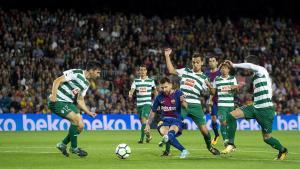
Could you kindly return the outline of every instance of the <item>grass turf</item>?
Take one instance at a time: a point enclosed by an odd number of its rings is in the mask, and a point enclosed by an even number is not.
[[[232,169],[295,169],[300,167],[300,144],[298,131],[278,131],[273,133],[273,136],[277,138],[289,149],[289,153],[285,161],[273,161],[278,152],[263,142],[259,131],[238,131],[236,137],[237,151],[229,155],[224,155],[217,157],[212,155],[206,150],[203,138],[198,131],[185,131],[179,139],[182,143],[191,153],[186,159],[178,159],[179,151],[172,148],[170,157],[160,157],[162,149],[157,146],[160,137],[154,129],[153,132],[153,140],[148,144],[137,144],[139,137],[139,131],[85,131],[79,137],[79,146],[90,153],[86,158],[81,158],[75,155],[68,157],[64,157],[55,147],[56,143],[65,137],[68,132],[0,132],[0,169],[64,169],[68,168],[73,169],[94,169],[98,168],[113,169],[129,169],[160,168],[183,169],[187,168]],[[126,143],[132,148],[132,155],[127,159],[121,160],[114,154],[115,148],[119,143]],[[223,149],[222,142],[220,140],[216,148]]]

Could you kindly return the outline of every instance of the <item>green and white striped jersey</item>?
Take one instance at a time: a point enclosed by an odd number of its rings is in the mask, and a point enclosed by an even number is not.
[[[237,81],[235,77],[230,75],[226,78],[225,78],[221,76],[217,76],[214,81],[212,85],[213,85],[213,88],[215,88],[217,92],[218,100],[217,105],[218,103],[218,107],[234,107],[234,94],[231,89],[232,84],[233,85],[237,85]]]
[[[203,72],[199,73],[195,73],[192,69],[187,68],[183,68],[181,69],[176,69],[176,71],[178,75],[181,79],[180,84],[180,90],[185,94],[186,98],[186,102],[189,103],[201,104],[200,97],[201,95],[201,91],[205,91],[209,89],[208,88],[205,82],[205,80],[208,80],[208,78]]]
[[[57,100],[60,101],[65,102],[69,102],[73,103],[75,99],[77,94],[80,94],[81,96],[85,96],[87,91],[89,87],[89,83],[87,79],[85,78],[84,71],[80,69],[73,69],[65,71],[63,73],[67,81],[62,83],[59,87],[57,93]]]
[[[134,80],[131,86],[131,89],[135,89],[136,90],[137,104],[138,107],[145,105],[150,105],[152,104],[151,100],[151,96],[153,88],[155,88],[155,83],[154,79],[148,78],[148,77],[145,79],[138,78],[134,79]]]
[[[272,84],[269,74],[265,68],[260,66],[249,63],[242,63],[240,64],[233,64],[234,67],[239,68],[243,68],[252,70],[254,72],[253,79],[253,84],[254,92],[253,96],[254,98],[254,102],[253,104],[255,108],[264,108],[273,107],[272,98]]]

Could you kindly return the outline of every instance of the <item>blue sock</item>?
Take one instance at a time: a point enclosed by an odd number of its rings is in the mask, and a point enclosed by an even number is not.
[[[171,145],[172,145],[179,150],[182,151],[185,149],[179,142],[176,138],[175,135],[176,135],[174,130],[172,130],[168,132],[169,141]]]
[[[220,136],[219,135],[218,130],[218,123],[213,121],[212,122],[212,128],[216,137]]]

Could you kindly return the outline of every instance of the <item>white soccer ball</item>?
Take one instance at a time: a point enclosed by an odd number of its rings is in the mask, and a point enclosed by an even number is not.
[[[131,148],[126,144],[122,143],[123,144],[119,144],[116,148],[115,153],[119,158],[124,159],[128,158],[130,156],[131,152]]]

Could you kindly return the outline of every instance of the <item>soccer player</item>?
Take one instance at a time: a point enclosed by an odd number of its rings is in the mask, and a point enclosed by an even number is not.
[[[204,113],[202,109],[201,101],[200,99],[202,90],[203,91],[209,90],[205,82],[209,78],[202,72],[201,68],[203,64],[202,57],[197,53],[192,56],[192,64],[193,68],[191,69],[189,68],[175,69],[171,61],[170,56],[172,52],[172,49],[168,48],[165,50],[165,54],[166,62],[169,73],[177,75],[181,78],[180,83],[180,90],[184,93],[186,97],[186,101],[188,104],[188,108],[182,108],[181,114],[183,118],[187,117],[187,116],[191,117],[194,122],[195,122],[204,138],[206,145],[207,149],[214,155],[218,155],[220,154],[219,150],[218,150],[211,145],[211,137],[209,132],[206,126],[206,121]]]
[[[226,117],[227,119],[227,114],[234,110],[234,93],[238,88],[236,77],[229,75],[231,69],[230,65],[226,63],[222,63],[220,66],[221,74],[220,76],[217,76],[213,82],[213,86],[208,83],[207,84],[208,86],[211,90],[213,95],[217,94],[218,98],[217,99],[217,109],[219,117],[219,119],[221,123],[221,133],[224,143],[226,147],[228,142],[227,131],[227,122]],[[233,122],[236,123],[236,121]]]
[[[100,76],[100,63],[96,62],[89,62],[87,65],[85,70],[79,69],[74,69],[68,70],[63,72],[63,75],[54,80],[52,88],[52,92],[49,98],[49,107],[52,112],[65,119],[70,120],[71,124],[68,135],[60,142],[57,144],[57,148],[62,152],[62,154],[68,157],[70,155],[67,151],[67,143],[71,142],[70,152],[76,154],[81,157],[87,156],[89,154],[77,146],[77,137],[82,131],[84,127],[83,119],[77,106],[90,116],[95,118],[96,113],[90,111],[86,105],[84,100],[84,96],[85,96],[90,84],[88,79],[94,79]]]
[[[140,77],[135,79],[134,80],[131,86],[131,90],[129,92],[129,99],[132,99],[135,90],[137,91],[136,96],[137,106],[137,110],[139,114],[139,118],[141,122],[142,125],[141,130],[141,136],[139,141],[137,142],[141,145],[144,141],[145,134],[144,130],[146,125],[147,118],[148,118],[151,107],[151,95],[153,91],[154,95],[158,94],[157,93],[154,80],[148,77],[147,74],[147,69],[145,65],[141,65],[139,68],[139,73]],[[150,134],[151,133],[146,133],[146,142],[149,143],[152,138]]]
[[[279,151],[279,152],[275,160],[283,160],[286,156],[288,152],[287,148],[281,145],[281,144],[278,140],[271,136],[272,130],[272,125],[275,114],[274,106],[272,102],[272,84],[271,80],[267,71],[264,67],[258,65],[259,63],[259,57],[252,55],[245,58],[247,63],[234,64],[230,61],[225,61],[230,65],[235,68],[239,68],[251,70],[253,73],[253,87],[254,91],[253,95],[254,99],[254,103],[251,105],[247,105],[236,109],[230,113],[229,113],[227,118],[228,124],[228,135],[229,141],[228,146],[221,152],[226,154],[232,152],[235,148],[234,141],[234,137],[237,125],[234,121],[239,118],[255,119],[261,127],[263,139],[265,143],[269,145],[275,149]]]
[[[159,106],[160,106],[162,113],[162,117],[163,123],[161,127],[160,128],[160,132],[163,136],[162,141],[165,143],[169,143],[176,148],[181,151],[180,158],[186,158],[186,157],[189,153],[179,142],[176,138],[176,136],[181,134],[182,130],[181,104],[182,105],[187,107],[187,103],[185,102],[184,93],[179,90],[174,90],[171,82],[170,79],[166,78],[161,79],[160,82],[160,87],[162,90],[156,97],[152,106],[148,121],[147,122],[145,130],[147,134],[150,130],[150,125],[152,122]]]
[[[217,102],[217,96],[215,95],[211,95],[209,101],[209,107],[211,115],[212,127],[215,136],[213,140],[212,141],[212,145],[216,145],[219,139],[218,125],[217,120],[218,109]],[[209,57],[209,70],[204,73],[209,77],[210,82],[213,82],[217,76],[221,75],[221,74],[218,68],[218,62],[215,55],[213,55]]]

